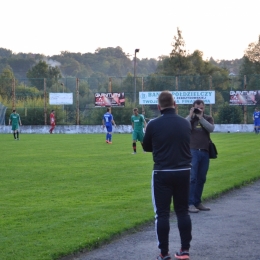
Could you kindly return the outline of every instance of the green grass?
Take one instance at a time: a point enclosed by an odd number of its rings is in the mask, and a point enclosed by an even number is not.
[[[1,146],[0,150],[1,156],[0,171],[1,175],[0,188],[0,260],[20,260],[27,259],[40,260],[57,259],[64,255],[68,255],[86,248],[91,249],[110,239],[114,236],[152,220],[154,216],[151,200],[150,186],[152,166],[152,155],[148,153],[142,154],[140,144],[137,145],[138,155],[131,155],[132,149],[131,134],[114,134],[112,146],[105,143],[105,135],[94,134],[82,135],[36,135],[22,134],[19,141],[14,141],[11,134],[1,134],[0,139]],[[241,186],[260,177],[259,166],[260,136],[250,133],[237,133],[233,134],[213,134],[212,139],[218,147],[219,158],[211,161],[209,172],[203,195],[204,199],[213,198],[224,192]]]

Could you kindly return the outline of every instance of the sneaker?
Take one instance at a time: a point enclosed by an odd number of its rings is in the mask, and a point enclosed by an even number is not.
[[[171,260],[171,257],[168,255],[164,256],[164,258],[161,254],[155,259],[158,260]]]
[[[201,202],[198,206],[195,207],[199,210],[205,211],[209,211],[211,209],[209,207],[205,207]]]
[[[134,154],[136,154],[136,152],[131,153]]]
[[[189,259],[189,252],[187,251],[179,251],[181,252],[176,252],[175,254],[175,258],[178,259],[186,259],[184,260]]]
[[[191,213],[198,213],[199,211],[200,210],[193,205],[190,205],[188,211]]]
[[[106,140],[106,144],[107,143],[110,141]]]
[[[108,141],[108,144],[112,144],[112,142]]]
[[[19,140],[19,138],[15,139],[18,140]]]

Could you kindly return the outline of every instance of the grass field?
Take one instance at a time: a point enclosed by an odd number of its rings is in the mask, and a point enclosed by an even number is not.
[[[132,155],[132,143],[130,134],[114,134],[112,146],[105,143],[105,135],[95,134],[79,135],[35,135],[24,134],[20,135],[20,141],[14,141],[11,134],[1,134],[0,139],[1,162],[0,167],[1,178],[0,187],[0,260],[42,260],[57,259],[61,257],[86,248],[90,249],[109,239],[113,236],[152,220],[154,216],[151,200],[150,185],[152,166],[152,155],[148,153],[143,153],[138,142],[136,155]],[[260,136],[251,133],[215,134],[211,136],[218,148],[219,156],[217,160],[211,160],[210,168],[203,196],[204,200],[210,198],[254,180],[260,178],[259,164]]]

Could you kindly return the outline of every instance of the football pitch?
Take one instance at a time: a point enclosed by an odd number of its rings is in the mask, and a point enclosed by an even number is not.
[[[0,260],[42,260],[57,259],[81,250],[94,248],[109,240],[114,236],[153,220],[154,216],[152,205],[150,188],[152,165],[152,153],[142,153],[141,144],[137,143],[137,155],[132,155],[132,139],[130,134],[114,134],[111,146],[105,143],[105,134],[56,134],[52,135],[20,134],[20,141],[14,141],[12,134],[0,134],[1,156],[0,171],[1,175],[0,204],[1,215],[0,220]],[[216,145],[219,153],[218,159],[211,161],[203,196],[204,199],[212,198],[231,189],[239,187],[260,177],[259,167],[260,159],[260,136],[252,133],[213,133],[212,139]]]

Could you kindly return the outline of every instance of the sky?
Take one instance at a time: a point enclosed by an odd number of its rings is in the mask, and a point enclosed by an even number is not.
[[[260,34],[260,21],[259,16],[260,0],[130,0],[18,0],[1,1],[0,32],[0,48],[10,49],[14,53],[40,53],[48,56],[59,55],[62,51],[86,53],[94,53],[97,48],[121,47],[125,54],[134,55],[136,49],[141,49],[137,54],[137,58],[157,58],[163,55],[169,55],[173,47],[171,46],[179,28],[186,44],[186,50],[191,53],[196,50],[202,51],[204,60],[212,57],[216,60],[229,60],[242,58],[249,44],[253,42],[257,42]]]

